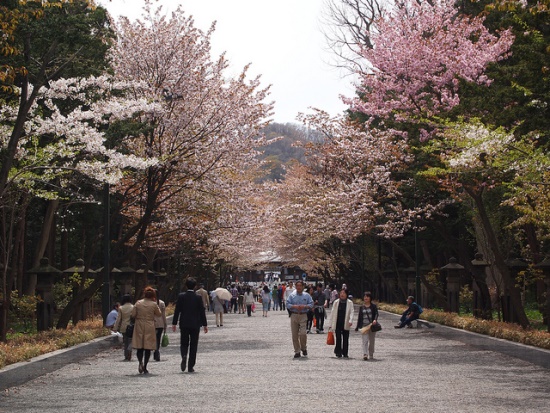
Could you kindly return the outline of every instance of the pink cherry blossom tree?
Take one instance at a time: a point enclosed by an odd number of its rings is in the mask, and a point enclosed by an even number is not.
[[[395,7],[383,14],[376,24],[377,30],[369,34],[374,47],[362,47],[362,55],[370,63],[371,72],[362,75],[358,89],[361,98],[347,100],[354,109],[370,116],[383,117],[394,115],[400,119],[415,116],[429,117],[452,108],[460,102],[458,93],[459,79],[480,84],[489,84],[490,80],[484,73],[488,64],[506,57],[514,38],[510,30],[504,30],[497,35],[492,34],[483,24],[484,17],[461,15],[452,0],[438,0],[433,2],[397,1]]]

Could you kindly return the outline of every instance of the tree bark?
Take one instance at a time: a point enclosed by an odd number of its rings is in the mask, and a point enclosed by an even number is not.
[[[523,328],[527,328],[530,324],[523,306],[519,289],[515,286],[515,282],[508,267],[506,266],[504,258],[499,247],[498,241],[483,201],[482,191],[480,192],[473,188],[465,187],[465,190],[474,202],[479,216],[480,222],[486,236],[487,246],[490,250],[495,260],[493,264],[501,274],[504,285],[510,297],[511,303],[516,313],[519,323]]]
[[[38,266],[41,259],[44,255],[50,239],[50,234],[52,231],[54,217],[59,205],[59,200],[49,200],[43,223],[40,237],[36,248],[34,257],[33,258],[32,267]],[[27,284],[25,287],[25,295],[34,295],[37,281],[36,274],[28,275]]]

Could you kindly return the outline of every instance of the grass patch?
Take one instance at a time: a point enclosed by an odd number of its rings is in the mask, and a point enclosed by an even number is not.
[[[531,328],[532,329],[524,329],[520,326],[516,324],[489,320],[478,319],[472,316],[450,313],[439,310],[427,309],[425,308],[420,318],[429,321],[448,326],[482,334],[497,338],[503,339],[537,347],[550,350],[550,333]],[[378,303],[379,309],[397,314],[402,314],[408,306],[396,304]]]
[[[106,336],[110,334],[109,330],[104,327],[102,318],[92,320],[79,322],[76,326],[71,326],[66,330],[62,330],[54,329],[47,331],[31,334],[14,334],[9,338],[7,343],[0,343],[0,368],[19,362],[28,360],[32,358],[46,353],[80,344],[96,338]]]

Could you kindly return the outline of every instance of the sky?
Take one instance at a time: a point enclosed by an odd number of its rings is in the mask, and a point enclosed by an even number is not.
[[[319,108],[334,116],[342,113],[346,108],[339,95],[353,96],[354,92],[351,78],[328,63],[335,58],[327,48],[322,31],[322,18],[323,0],[160,0],[164,10],[168,12],[181,5],[186,14],[193,15],[195,26],[205,31],[216,21],[216,29],[212,38],[212,53],[216,57],[224,51],[231,64],[227,75],[236,76],[246,64],[252,63],[249,71],[251,78],[261,74],[262,87],[271,85],[270,101],[275,101],[274,121],[279,123],[296,122],[297,112],[310,113],[309,107]],[[99,4],[105,7],[114,17],[125,16],[131,19],[139,18],[142,12],[143,0],[98,0]]]

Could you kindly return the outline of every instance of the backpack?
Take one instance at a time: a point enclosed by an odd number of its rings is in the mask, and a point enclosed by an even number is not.
[[[415,303],[417,305],[419,312],[419,314],[422,314],[423,313],[423,309],[419,304]]]

